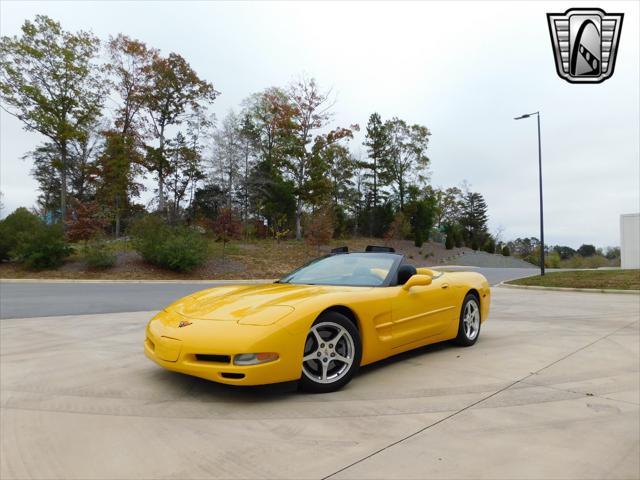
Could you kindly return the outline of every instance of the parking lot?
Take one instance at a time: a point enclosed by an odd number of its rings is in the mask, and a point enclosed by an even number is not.
[[[144,324],[155,312],[126,312],[6,319],[1,320],[1,433],[0,478],[316,478],[640,478],[640,296],[626,295],[531,291],[494,287],[492,312],[475,347],[460,348],[445,344],[424,348],[363,369],[343,391],[324,395],[299,394],[291,384],[245,389],[228,387],[162,370],[144,357],[142,350]]]

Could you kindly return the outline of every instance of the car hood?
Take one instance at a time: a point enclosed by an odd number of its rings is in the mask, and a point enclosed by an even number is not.
[[[311,298],[316,298],[320,295],[338,290],[347,290],[351,287],[299,285],[273,283],[257,285],[240,285],[216,287],[198,292],[182,299],[167,307],[167,311],[177,313],[189,319],[229,321],[260,325],[271,324],[287,315],[295,310],[295,306]]]

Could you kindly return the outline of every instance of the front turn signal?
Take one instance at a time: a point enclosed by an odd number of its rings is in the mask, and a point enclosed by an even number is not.
[[[271,362],[279,359],[279,355],[277,353],[269,352],[268,353],[242,354],[235,355],[234,360],[234,364],[241,366],[256,365]]]

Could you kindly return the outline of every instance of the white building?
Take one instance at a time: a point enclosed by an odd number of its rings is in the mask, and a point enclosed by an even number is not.
[[[620,216],[621,260],[621,268],[626,269],[640,269],[640,213],[634,214],[624,214]]]

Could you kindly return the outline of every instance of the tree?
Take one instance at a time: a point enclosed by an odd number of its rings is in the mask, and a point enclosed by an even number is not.
[[[102,147],[102,137],[98,131],[99,124],[83,128],[85,133],[79,138],[71,139],[68,143],[66,166],[66,188],[65,203],[69,204],[68,197],[83,201],[88,201],[93,199],[95,192],[93,179],[96,159]],[[58,220],[62,219],[60,210],[62,189],[62,162],[59,149],[53,142],[45,142],[23,156],[23,159],[31,158],[33,162],[32,174],[39,185],[40,194],[37,201],[40,208],[44,210],[51,220]]]
[[[421,199],[413,200],[407,205],[406,209],[407,213],[410,217],[411,228],[414,238],[414,244],[419,247],[421,247],[424,241],[428,241],[430,236],[431,229],[433,228],[436,210],[435,201],[434,197],[427,197]]]
[[[143,133],[144,119],[142,110],[145,105],[145,94],[149,91],[153,64],[160,54],[156,49],[148,48],[145,43],[130,38],[124,35],[120,34],[115,37],[111,37],[107,46],[109,61],[107,68],[113,79],[112,84],[115,92],[119,98],[119,103],[114,121],[116,130],[125,136],[132,136],[139,140]]]
[[[382,175],[392,186],[399,200],[400,211],[404,209],[405,200],[408,184],[413,181],[423,182],[427,177],[427,169],[429,162],[426,152],[430,133],[427,127],[419,125],[409,125],[403,120],[394,118],[386,123],[390,138],[390,154],[384,159]]]
[[[296,239],[300,240],[302,236],[302,230],[301,221],[306,194],[313,185],[309,185],[310,173],[310,164],[312,160],[312,153],[308,147],[312,142],[313,132],[326,127],[331,116],[330,111],[329,94],[321,91],[314,79],[303,78],[290,86],[288,94],[293,109],[291,134],[292,138],[292,144],[291,154],[284,160],[283,165],[292,178],[295,189],[294,195],[296,199],[295,222]]]
[[[105,150],[99,160],[97,169],[99,188],[98,195],[109,208],[115,223],[115,238],[120,236],[122,214],[130,204],[131,196],[138,196],[141,186],[134,179],[139,175],[143,161],[141,149],[147,125],[143,113],[145,102],[145,94],[150,87],[152,62],[158,57],[158,51],[147,47],[144,43],[121,34],[115,37],[111,37],[107,45],[108,60],[107,71],[110,75],[112,87],[117,96],[117,106],[112,128],[104,132],[105,140]]]
[[[463,203],[462,198],[462,192],[460,188],[456,187],[450,187],[445,189],[435,189],[434,194],[437,208],[436,212],[435,225],[440,228],[447,224],[454,224],[460,221]]]
[[[368,176],[373,197],[372,202],[373,208],[377,207],[379,198],[379,189],[385,185],[381,183],[381,177],[380,172],[382,165],[386,163],[391,151],[391,141],[389,129],[389,125],[384,123],[378,113],[374,113],[370,115],[366,129],[366,135],[364,143],[366,147],[370,161],[362,164],[368,171]]]
[[[393,219],[393,220],[384,235],[384,239],[387,241],[398,240],[403,240],[409,235],[411,230],[411,226],[409,222],[405,216],[402,212],[397,212]]]
[[[245,184],[248,201],[257,216],[266,220],[270,231],[289,230],[289,218],[293,218],[295,210],[295,202],[293,182],[284,178],[282,166],[291,151],[293,139],[292,133],[294,128],[293,117],[295,110],[289,99],[287,92],[280,88],[272,87],[248,97],[243,103],[243,116],[247,127],[244,131],[253,148],[256,159],[246,178]]]
[[[135,180],[140,171],[139,162],[141,158],[133,144],[135,140],[133,136],[113,131],[104,132],[105,140],[105,146],[102,153],[98,158],[94,167],[96,188],[96,197],[100,203],[106,207],[115,224],[115,237],[119,238],[121,231],[121,222],[122,214],[129,208],[131,198],[139,196],[143,186]]]
[[[610,260],[619,259],[621,254],[620,249],[620,247],[607,247],[605,253],[605,257]]]
[[[461,226],[457,223],[448,223],[443,226],[446,236],[446,242],[450,242],[452,246],[452,249],[454,245],[457,248],[461,248],[463,245],[463,235],[461,230]]]
[[[60,208],[62,219],[66,216],[69,149],[70,142],[83,139],[86,135],[85,126],[92,125],[99,116],[106,90],[104,80],[94,62],[99,46],[99,40],[90,33],[82,31],[74,33],[64,31],[59,23],[45,16],[38,15],[33,22],[28,20],[22,25],[22,36],[4,37],[0,40],[0,95],[6,111],[22,121],[27,131],[35,131],[48,138],[60,157],[56,167],[60,177]]]
[[[561,260],[566,260],[572,258],[578,252],[572,248],[568,246],[563,246],[557,245],[553,247],[552,251],[557,252]]]
[[[86,242],[91,239],[102,234],[106,225],[106,222],[100,211],[100,207],[94,202],[82,202],[75,200],[72,205],[73,210],[66,221],[67,227],[66,234],[68,239],[73,242],[84,241],[86,247]]]
[[[488,234],[487,234],[484,242],[481,248],[484,251],[492,254],[496,252],[496,244],[495,240],[492,235]]]
[[[445,247],[448,251],[449,250],[453,249],[454,245],[454,240],[452,235],[448,234],[446,236],[445,243]]]
[[[241,136],[241,126],[239,117],[231,110],[224,119],[220,128],[215,131],[213,135],[213,167],[220,180],[220,185],[224,186],[227,200],[226,202],[227,208],[231,208],[234,195],[239,180],[241,165],[244,158],[244,149],[243,140]]]
[[[529,238],[517,238],[516,240],[508,242],[507,245],[509,248],[510,252],[522,258],[524,258],[532,256],[535,249],[539,246],[540,242],[537,238],[533,237]]]
[[[488,220],[486,203],[483,197],[480,193],[468,191],[464,196],[463,201],[462,216],[460,222],[464,230],[465,240],[468,244],[475,245],[477,250],[484,242],[484,238],[487,232],[487,224]]]
[[[224,259],[225,248],[227,243],[238,235],[240,230],[240,223],[231,208],[225,207],[220,209],[214,224],[214,231],[217,236],[223,243],[222,255]]]
[[[201,168],[201,158],[198,150],[192,146],[180,131],[175,138],[169,141],[167,145],[167,155],[168,159],[167,166],[166,188],[170,198],[169,219],[174,223],[177,221],[183,200],[192,186],[198,181],[205,178]]]
[[[42,223],[42,220],[22,206],[13,212],[4,219],[0,221],[0,261],[11,259],[14,255],[14,251],[24,238],[34,231],[37,230]]]
[[[334,225],[333,213],[330,205],[324,205],[320,208],[312,213],[305,235],[307,243],[311,245],[316,246],[318,255],[320,252],[320,247],[328,243],[333,238],[333,223]]]
[[[256,156],[258,136],[256,129],[249,115],[243,114],[239,129],[239,139],[242,159],[241,164],[242,174],[240,180],[239,199],[240,199],[242,219],[245,233],[248,229],[250,197],[250,174],[256,163]]]
[[[224,193],[220,186],[214,183],[207,183],[195,191],[192,209],[193,213],[192,214],[194,219],[209,219],[211,220],[216,218],[220,209],[224,204]]]
[[[213,102],[219,93],[215,90],[211,84],[201,79],[182,56],[171,52],[167,58],[156,56],[150,64],[150,78],[143,90],[144,104],[149,120],[153,137],[157,142],[157,146],[147,146],[147,153],[145,163],[147,170],[155,174],[158,187],[158,210],[165,214],[165,179],[170,167],[168,161],[166,149],[168,127],[180,125],[190,116],[206,108],[207,105]]]
[[[293,181],[296,202],[295,221],[296,239],[300,240],[302,236],[302,214],[306,203],[319,204],[324,201],[323,194],[326,190],[327,185],[325,176],[320,174],[324,167],[321,156],[323,150],[328,148],[346,138],[352,138],[352,130],[357,130],[358,126],[354,125],[349,128],[337,128],[326,134],[319,134],[318,131],[326,128],[331,117],[330,112],[332,105],[329,101],[329,93],[321,91],[314,79],[303,78],[289,86],[288,97],[294,112],[291,118],[292,125],[290,131],[290,151],[281,164]]]
[[[588,244],[583,244],[578,248],[577,252],[580,256],[585,257],[590,257],[595,255],[596,254],[596,250],[595,246]]]
[[[263,91],[255,94],[244,101],[243,117],[249,122],[253,139],[262,161],[275,166],[280,165],[291,150],[292,139],[291,135],[294,127],[293,118],[295,111],[286,91],[277,87],[271,87]]]

